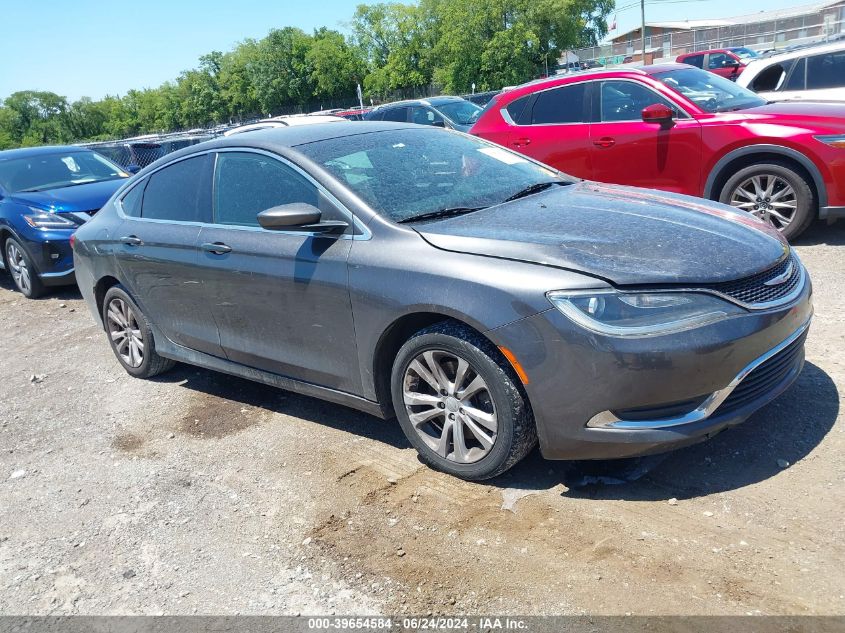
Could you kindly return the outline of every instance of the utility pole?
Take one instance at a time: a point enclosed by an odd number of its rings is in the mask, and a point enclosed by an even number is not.
[[[641,0],[641,43],[642,61],[644,66],[646,62],[645,53],[646,32],[645,11],[645,0]]]

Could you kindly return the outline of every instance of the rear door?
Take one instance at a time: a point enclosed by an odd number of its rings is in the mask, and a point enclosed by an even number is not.
[[[197,241],[202,223],[211,221],[211,192],[212,154],[205,154],[177,161],[153,173],[128,191],[119,202],[124,219],[116,234],[115,256],[124,283],[145,313],[167,338],[176,343],[206,353],[222,356],[217,329],[205,298],[199,273]]]
[[[588,113],[589,91],[589,82],[580,82],[547,89],[536,93],[520,105],[520,111],[509,116],[513,122],[508,131],[507,145],[515,150],[571,175],[582,178],[591,178]]]
[[[217,156],[214,180],[214,224],[201,228],[199,257],[205,291],[220,332],[220,341],[227,357],[234,362],[326,387],[356,393],[360,391],[360,375],[347,279],[347,260],[351,245],[352,220],[317,184],[296,167],[277,156],[255,150],[221,151]],[[276,205],[303,202],[320,207],[324,219],[344,220],[350,224],[350,232],[344,235],[324,235],[292,231],[265,230],[258,225],[257,214]]]
[[[590,124],[590,148],[594,179],[605,182],[651,188],[695,195],[700,194],[701,126],[695,119],[689,117],[674,104],[641,82],[620,79],[595,82],[593,101],[596,121]],[[671,124],[645,123],[642,119],[642,109],[655,103],[670,106],[677,113]]]

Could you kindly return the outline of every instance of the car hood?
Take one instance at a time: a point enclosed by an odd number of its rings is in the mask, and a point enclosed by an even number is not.
[[[813,102],[805,100],[799,101],[778,101],[769,103],[765,105],[735,112],[739,115],[744,115],[748,118],[766,120],[764,121],[782,125],[795,124],[814,128],[820,125],[827,129],[845,130],[845,103],[839,102]]]
[[[682,195],[584,181],[576,184],[553,188],[537,194],[466,215],[418,225],[414,227],[427,242],[441,249],[552,266],[586,273],[618,285],[671,284],[701,284],[739,279],[769,269],[788,252],[789,247],[778,233],[753,217],[725,206]]]
[[[20,192],[12,194],[10,198],[16,202],[49,211],[66,212],[96,211],[102,208],[115,191],[126,181],[123,177],[114,179],[34,192]]]

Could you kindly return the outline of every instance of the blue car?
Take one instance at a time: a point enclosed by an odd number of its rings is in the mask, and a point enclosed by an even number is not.
[[[74,284],[75,280],[70,239],[73,232],[101,208],[129,175],[109,160],[90,150],[72,146],[30,148],[0,151],[0,242],[2,261],[20,292],[27,297],[34,298],[44,293],[46,287]]]

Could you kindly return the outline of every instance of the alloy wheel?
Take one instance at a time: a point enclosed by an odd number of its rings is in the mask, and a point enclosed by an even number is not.
[[[782,177],[771,174],[759,174],[750,177],[739,184],[731,194],[730,204],[735,207],[747,211],[769,223],[775,228],[781,231],[785,230],[794,220],[798,207],[798,199],[795,191],[791,185]]]
[[[136,317],[132,309],[128,303],[119,297],[115,297],[109,303],[107,313],[108,330],[111,341],[116,351],[125,364],[134,368],[140,367],[144,359],[144,339]]]
[[[468,361],[453,353],[443,350],[427,350],[416,356],[407,367],[403,379],[403,399],[411,424],[425,444],[442,458],[459,463],[466,464],[477,462],[486,456],[494,446],[498,430],[497,414],[488,385]]]
[[[29,294],[32,290],[31,277],[31,273],[29,269],[24,255],[16,243],[9,241],[6,248],[7,260],[12,277],[19,289],[25,294]]]

